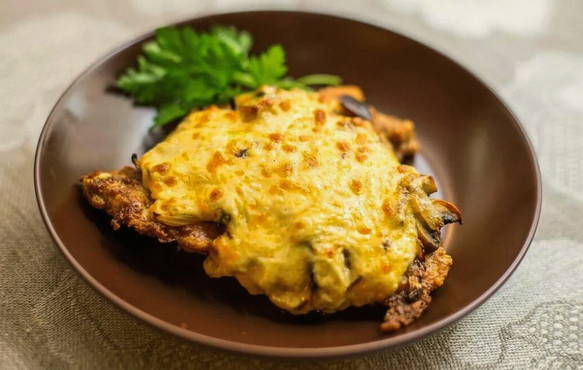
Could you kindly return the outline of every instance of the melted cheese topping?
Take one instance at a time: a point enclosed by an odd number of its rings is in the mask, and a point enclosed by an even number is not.
[[[359,306],[384,300],[396,290],[404,273],[419,250],[413,213],[400,196],[400,182],[407,174],[416,173],[412,167],[401,166],[389,145],[379,137],[368,121],[343,115],[338,112],[338,102],[326,101],[319,94],[297,90],[287,91],[265,88],[256,94],[243,95],[238,98],[236,111],[214,107],[192,113],[162,142],[143,156],[140,161],[144,182],[154,200],[151,208],[161,222],[175,227],[202,220],[227,223],[227,232],[215,240],[203,267],[211,277],[234,276],[251,294],[266,294],[274,304],[293,313],[303,313],[313,310],[333,312],[351,305]]]

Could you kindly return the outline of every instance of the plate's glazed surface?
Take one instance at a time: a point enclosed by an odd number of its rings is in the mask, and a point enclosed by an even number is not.
[[[450,226],[445,243],[455,262],[445,285],[435,293],[430,309],[415,323],[397,333],[383,334],[377,329],[384,312],[381,308],[352,309],[326,317],[315,315],[295,317],[282,313],[261,296],[251,296],[232,279],[209,279],[201,269],[202,256],[179,252],[128,231],[114,232],[109,226],[108,217],[86,205],[77,186],[79,177],[96,169],[111,170],[129,164],[131,153],[142,153],[158,139],[148,131],[154,115],[152,109],[133,106],[129,99],[109,89],[121,71],[133,63],[146,36],[119,49],[98,62],[78,78],[64,94],[50,115],[40,138],[35,165],[35,185],[42,215],[55,241],[75,268],[98,290],[121,307],[156,326],[195,341],[227,349],[259,354],[304,357],[352,354],[404,343],[432,332],[463,316],[481,303],[503,283],[521,260],[533,236],[539,214],[541,193],[538,169],[533,151],[520,125],[495,94],[469,72],[438,52],[396,33],[355,21],[317,14],[272,11],[223,14],[184,22],[200,29],[215,24],[234,25],[254,34],[256,48],[260,50],[273,43],[281,43],[287,51],[291,75],[325,72],[341,75],[346,82],[362,86],[370,102],[385,112],[415,120],[423,150],[416,163],[420,171],[433,174],[441,187],[439,197],[456,203],[463,212],[464,226]]]

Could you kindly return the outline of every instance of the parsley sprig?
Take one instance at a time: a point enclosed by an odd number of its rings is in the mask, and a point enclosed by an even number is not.
[[[134,98],[138,104],[157,106],[158,113],[155,119],[155,126],[162,126],[187,114],[191,109],[216,104],[224,104],[238,94],[255,89],[262,85],[272,85],[287,89],[295,87],[308,89],[313,85],[335,85],[341,83],[341,79],[335,75],[321,74],[310,75],[295,79],[286,76],[288,70],[286,64],[285,52],[282,46],[278,44],[272,46],[259,55],[249,55],[252,44],[252,37],[248,32],[239,31],[232,27],[214,26],[207,32],[197,32],[189,27],[179,28],[173,27],[157,29],[155,39],[143,45],[143,53],[137,58],[137,68],[129,68],[117,79],[117,86]]]

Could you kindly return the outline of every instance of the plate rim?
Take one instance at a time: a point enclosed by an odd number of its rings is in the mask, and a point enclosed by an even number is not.
[[[145,32],[111,49],[93,62],[74,78],[55,102],[43,125],[37,144],[34,159],[34,189],[38,207],[44,224],[54,242],[77,273],[87,281],[90,286],[118,307],[156,328],[165,331],[192,342],[233,352],[264,356],[290,358],[318,358],[350,356],[400,346],[419,340],[452,324],[479,307],[497,291],[511,276],[523,259],[534,238],[540,219],[542,204],[542,181],[539,163],[532,143],[517,115],[512,111],[499,94],[474,72],[447,54],[415,38],[380,24],[326,12],[272,9],[274,10],[248,10],[229,12],[205,12],[174,22],[162,25],[158,27],[167,27],[184,25],[194,21],[216,16],[269,13],[281,13],[322,16],[352,22],[386,32],[390,32],[429,50],[448,60],[474,79],[493,97],[510,118],[526,147],[529,159],[533,166],[535,178],[536,205],[530,221],[530,228],[515,259],[499,278],[479,296],[461,309],[431,324],[413,331],[370,342],[330,347],[281,347],[246,343],[223,339],[199,333],[173,325],[148,313],[129,303],[108,289],[92,276],[71,254],[52,225],[42,194],[42,187],[40,179],[40,163],[43,150],[54,122],[53,117],[57,108],[79,82],[116,54],[153,36],[155,31]]]

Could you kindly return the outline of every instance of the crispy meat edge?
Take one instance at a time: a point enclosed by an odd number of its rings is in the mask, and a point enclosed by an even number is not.
[[[389,332],[398,330],[410,324],[422,315],[429,305],[432,299],[431,294],[432,292],[443,285],[446,277],[453,263],[451,256],[447,254],[443,247],[440,247],[423,258],[416,258],[410,265],[402,280],[401,284],[397,292],[386,300],[385,303],[388,308],[383,323],[379,326],[382,331]]]
[[[118,171],[107,172],[97,171],[82,177],[81,182],[84,196],[93,207],[103,210],[112,217],[111,226],[117,231],[123,224],[141,234],[156,238],[162,243],[177,242],[180,247],[186,251],[205,253],[214,239],[224,232],[224,226],[210,222],[201,222],[190,225],[178,227],[171,227],[157,221],[149,208],[152,202],[147,190],[142,184],[140,171],[132,167],[125,167]]]
[[[420,149],[420,145],[415,132],[415,126],[412,121],[385,114],[380,112],[370,105],[369,107],[372,117],[371,123],[377,132],[391,144],[395,153],[401,162],[411,159]],[[324,88],[319,90],[320,95],[325,99],[332,100],[339,100],[343,96],[349,96],[359,101],[364,102],[365,98],[363,91],[358,86],[350,85],[337,86]],[[350,113],[343,109],[343,114],[350,114]]]

